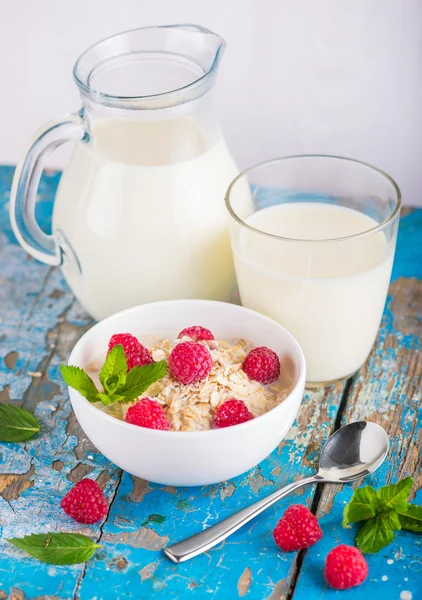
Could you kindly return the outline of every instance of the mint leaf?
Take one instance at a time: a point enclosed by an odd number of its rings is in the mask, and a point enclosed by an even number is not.
[[[26,410],[16,406],[3,404],[0,404],[0,442],[20,442],[30,440],[40,429],[40,424],[37,418]]]
[[[50,564],[63,565],[67,565],[85,562],[91,558],[95,552],[96,548],[101,547],[86,536],[81,534],[67,533],[49,533],[45,534],[34,534],[19,538],[6,539],[8,542],[21,549],[39,560]]]
[[[362,520],[366,520],[375,516],[381,508],[381,502],[377,495],[377,493],[371,485],[363,488],[359,488],[355,490],[351,499],[345,507],[343,513],[343,527],[347,527],[350,523],[354,523]]]
[[[79,367],[62,365],[60,367],[61,374],[66,384],[74,389],[91,402],[96,402],[98,399],[98,392],[94,383],[90,377],[81,369]]]
[[[123,386],[126,382],[127,362],[123,346],[119,344],[113,347],[111,351],[107,355],[105,362],[99,374],[100,381],[106,393],[113,394],[118,388]]]
[[[401,530],[401,525],[398,513],[393,509],[387,511],[380,514],[379,516],[383,521],[385,526],[393,530],[397,531]]]
[[[411,490],[413,484],[413,480],[411,477],[407,477],[395,484],[391,484],[381,488],[377,491],[377,495],[386,507],[393,508],[399,511],[406,512],[407,506],[407,498]]]
[[[118,389],[117,394],[122,396],[122,401],[129,401],[135,399],[148,389],[151,384],[165,376],[167,372],[167,364],[165,360],[141,366],[136,366],[131,369],[127,375],[126,385]]]
[[[106,383],[105,386],[105,390],[109,395],[113,395],[119,388],[125,385],[126,379],[126,374],[122,373],[118,375],[114,375],[108,378]]]
[[[399,515],[398,515],[402,529],[422,533],[422,506],[411,504],[407,504],[407,508],[405,514],[399,511]]]
[[[98,393],[98,398],[105,406],[109,406],[118,402],[124,401],[124,399],[121,395],[117,394],[112,394]]]
[[[357,534],[356,541],[358,548],[365,553],[375,553],[389,544],[394,540],[395,534],[393,530],[389,526],[387,520],[383,518],[383,515],[379,515],[366,522]]]

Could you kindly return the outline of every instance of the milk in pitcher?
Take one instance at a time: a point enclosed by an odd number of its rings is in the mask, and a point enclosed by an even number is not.
[[[224,206],[225,190],[238,171],[221,136],[211,145],[193,116],[183,116],[166,120],[144,121],[117,119],[102,119],[93,124],[92,143],[78,142],[71,160],[61,180],[55,203],[53,227],[62,231],[70,241],[84,272],[80,273],[71,266],[63,265],[65,277],[87,311],[99,318],[129,306],[152,301],[180,298],[226,299],[234,283],[234,274]]]

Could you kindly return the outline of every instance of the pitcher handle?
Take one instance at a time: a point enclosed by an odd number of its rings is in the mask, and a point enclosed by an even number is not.
[[[10,218],[13,231],[22,247],[35,258],[49,265],[58,266],[62,264],[64,253],[78,262],[62,232],[58,231],[50,235],[43,232],[35,218],[35,208],[37,192],[45,158],[54,150],[61,145],[69,141],[75,141],[89,139],[81,113],[68,114],[61,118],[51,121],[38,130],[23,159],[17,166],[14,175],[10,199]]]

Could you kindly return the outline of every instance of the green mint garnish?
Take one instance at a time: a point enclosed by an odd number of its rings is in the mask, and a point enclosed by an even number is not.
[[[0,442],[20,442],[30,440],[40,429],[40,424],[37,418],[26,410],[16,406],[3,404],[0,404]]]
[[[395,536],[394,530],[392,530],[384,519],[382,515],[372,518],[366,522],[358,532],[356,536],[356,544],[361,551],[367,553],[375,553],[389,544],[394,540]]]
[[[410,531],[422,533],[422,506],[412,504],[408,504],[407,509],[405,513],[398,512],[401,526],[402,529],[405,529]]]
[[[78,367],[61,365],[60,368],[61,374],[66,384],[78,391],[82,395],[91,402],[96,402],[98,393],[97,389],[94,383],[87,373]]]
[[[409,495],[413,484],[413,480],[411,477],[407,477],[396,484],[391,484],[387,486],[380,488],[377,493],[382,502],[388,507],[406,512],[407,506],[407,498]]]
[[[105,392],[113,395],[118,388],[126,383],[127,371],[127,361],[122,345],[116,345],[107,355],[105,362],[99,373],[99,378]]]
[[[58,565],[67,565],[85,562],[91,558],[95,552],[96,548],[101,547],[86,536],[81,534],[67,533],[48,533],[46,534],[34,534],[19,538],[6,539],[7,541],[18,548],[22,549],[33,557],[43,562]]]
[[[351,499],[344,509],[343,518],[343,527],[347,527],[351,523],[365,521],[364,525],[359,530],[356,537],[357,546],[362,552],[371,553],[377,552],[392,542],[395,537],[395,532],[404,529],[416,532],[422,532],[422,507],[408,503],[407,499],[413,484],[413,480],[410,476],[395,484],[385,486],[377,490],[369,486],[355,490]]]
[[[122,401],[129,401],[134,399],[149,388],[148,387],[165,376],[167,372],[167,362],[163,360],[158,362],[142,366],[135,366],[128,372],[125,384],[118,391],[122,398]]]
[[[127,402],[135,399],[147,390],[149,386],[166,375],[167,371],[167,363],[163,361],[142,366],[136,366],[128,371],[126,357],[122,345],[116,345],[107,355],[105,362],[100,371],[99,377],[103,390],[99,391],[90,377],[80,368],[71,366],[61,365],[60,370],[65,383],[76,390],[91,402],[101,401],[104,405],[111,405],[117,402]]]
[[[369,486],[363,488],[359,488],[355,490],[352,498],[344,509],[343,516],[343,527],[345,527],[351,523],[353,523],[368,519],[376,516],[381,503],[374,488]]]

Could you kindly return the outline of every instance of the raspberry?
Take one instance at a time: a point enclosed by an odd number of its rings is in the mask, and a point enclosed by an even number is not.
[[[110,339],[108,349],[109,352],[114,346],[121,344],[123,347],[126,357],[128,367],[128,371],[138,365],[142,366],[154,362],[148,349],[143,346],[134,336],[128,333],[122,333],[120,334],[114,334]]]
[[[328,584],[333,588],[337,590],[344,590],[362,584],[368,575],[368,565],[362,553],[355,547],[342,544],[331,550],[327,555],[325,563],[324,576]]]
[[[224,402],[218,409],[215,417],[213,421],[213,428],[222,428],[240,424],[248,421],[254,418],[254,416],[247,408],[243,401],[232,398]]]
[[[284,551],[288,552],[308,548],[317,542],[322,536],[322,531],[319,525],[318,520],[304,505],[291,505],[284,513],[282,517],[277,524],[273,533],[276,544]]]
[[[60,505],[65,512],[67,514],[79,523],[92,524],[98,521],[106,515],[108,511],[108,506],[103,492],[98,483],[91,479],[86,478],[79,481],[61,500]]]
[[[211,341],[215,339],[211,331],[203,327],[199,326],[192,326],[182,330],[177,337],[180,339],[185,336],[190,337],[194,342],[203,341]]]
[[[137,402],[128,409],[125,416],[125,421],[134,425],[151,429],[168,430],[170,429],[170,425],[166,415],[163,409],[158,402],[151,399],[152,398],[145,397]]]
[[[257,347],[249,352],[244,361],[242,367],[243,370],[251,380],[257,381],[263,384],[270,384],[277,380],[280,374],[280,362],[278,357],[274,351],[266,347]]]
[[[174,379],[184,384],[192,384],[203,380],[208,376],[212,369],[213,363],[211,355],[208,349],[204,345],[194,342],[181,342],[175,346],[170,355],[168,364],[170,372]]]

